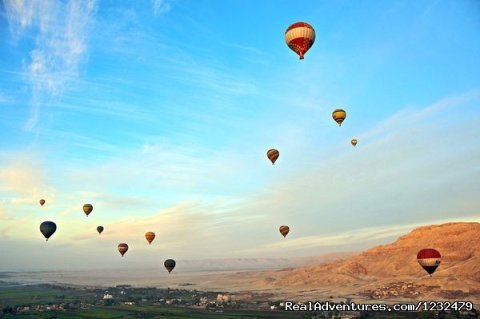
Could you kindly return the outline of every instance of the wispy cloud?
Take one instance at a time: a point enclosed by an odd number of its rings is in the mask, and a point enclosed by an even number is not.
[[[121,118],[133,121],[134,120],[145,122],[151,122],[154,120],[151,115],[130,104],[118,101],[107,100],[106,98],[100,98],[92,99],[83,97],[79,98],[71,97],[64,93],[64,101],[54,102],[50,103],[50,107],[64,111],[89,114],[96,115],[96,116],[101,115],[111,118]]]
[[[386,239],[394,240],[398,237],[406,234],[418,227],[425,226],[425,223],[413,223],[415,224],[393,225],[388,225],[362,228],[340,233],[335,235],[328,235],[308,236],[279,241],[263,245],[257,247],[242,251],[242,253],[259,253],[292,252],[300,248],[308,250],[313,248],[339,246],[347,245],[351,247],[360,245],[374,241],[382,241]],[[430,224],[440,224],[452,222],[480,222],[480,216],[474,217],[470,216],[466,216],[461,218],[444,219],[433,221]]]
[[[4,205],[1,201],[0,203],[0,220],[4,220],[8,218],[8,217],[5,210]]]
[[[161,15],[161,14],[169,12],[171,8],[170,4],[165,0],[152,0],[152,4],[153,12],[155,16]]]
[[[442,111],[447,111],[452,108],[460,107],[464,107],[465,104],[474,102],[479,103],[480,101],[480,89],[475,89],[459,95],[447,97],[440,100],[427,107],[416,110],[412,107],[402,109],[395,114],[372,129],[359,135],[360,139],[367,141],[373,138],[384,135],[388,132],[394,130],[400,130],[407,122],[409,126],[422,123],[428,124],[428,118],[442,113]]]
[[[62,217],[75,215],[79,216],[83,215],[82,206],[87,202],[92,203],[94,207],[95,215],[101,217],[103,221],[112,219],[112,216],[121,218],[124,214],[124,212],[129,212],[133,211],[137,214],[153,207],[156,203],[151,198],[129,196],[112,194],[112,193],[95,192],[75,191],[73,189],[72,193],[67,196],[63,196],[61,199],[64,203],[68,203],[69,206],[63,209],[58,215]]]
[[[53,200],[55,195],[53,188],[49,186],[46,175],[38,161],[32,160],[32,154],[25,152],[18,154],[12,162],[5,164],[0,170],[0,188],[2,191],[11,193],[14,196],[10,198],[10,202],[14,204],[37,203],[40,198],[43,198]]]
[[[93,21],[93,15],[96,9],[96,0],[83,1],[79,0],[70,0],[64,3],[52,0],[42,1],[22,1],[6,0],[4,3],[11,31],[18,37],[31,27],[35,28],[35,48],[30,51],[30,55],[24,66],[32,90],[31,103],[31,113],[24,129],[31,130],[37,125],[41,104],[49,99],[60,97],[67,83],[66,76],[75,78],[78,74],[78,67],[87,52],[87,43],[89,30]]]
[[[361,143],[355,148],[339,151],[337,145],[327,145],[325,150],[313,150],[308,138],[297,151],[303,154],[307,151],[309,159],[299,166],[291,164],[294,153],[274,167],[267,165],[263,150],[257,157],[235,150],[215,151],[199,146],[173,144],[160,140],[152,140],[128,152],[119,152],[118,157],[100,165],[71,167],[61,173],[71,186],[55,196],[57,200],[67,203],[54,214],[59,226],[57,238],[83,249],[99,239],[94,228],[100,223],[106,228],[101,237],[109,244],[100,248],[103,252],[115,252],[116,243],[124,241],[132,245],[131,256],[148,248],[161,250],[164,254],[175,254],[179,258],[310,255],[340,249],[361,249],[393,239],[420,225],[456,221],[479,221],[477,192],[480,170],[476,164],[480,159],[475,133],[480,120],[474,111],[480,99],[474,92],[434,103],[420,110],[404,111],[360,135],[371,140],[367,143]],[[42,178],[23,176],[24,168],[11,165],[0,175],[10,190],[30,189]],[[17,223],[23,215],[13,219],[3,227],[2,234],[9,237],[11,227],[24,230],[38,228],[36,222]],[[82,216],[81,205],[92,199],[95,209],[89,218]],[[154,231],[158,236],[153,247],[147,246],[143,236],[146,231]],[[289,225],[292,230],[285,240],[279,234],[278,227],[283,224]],[[141,196],[135,197],[131,192],[121,193],[123,188],[136,189]],[[74,214],[83,219],[81,228]],[[411,121],[422,113],[422,121]],[[250,176],[254,176],[261,182],[254,184]],[[445,118],[453,121],[446,127]],[[327,161],[325,153],[333,154]],[[34,232],[32,239],[41,236]],[[464,114],[472,115],[465,120]],[[423,128],[428,121],[428,129]]]
[[[150,190],[170,189],[174,188],[178,190],[189,191],[197,188],[201,185],[205,186],[220,183],[233,177],[248,169],[246,163],[242,163],[242,157],[236,157],[236,152],[227,150],[213,151],[201,146],[192,146],[159,141],[147,142],[140,148],[133,149],[129,151],[118,151],[117,157],[106,163],[97,165],[86,171],[73,171],[67,176],[74,182],[87,179],[105,181],[97,187],[107,188],[116,185],[127,185],[143,189],[147,184]],[[215,183],[213,183],[212,177],[215,177]]]
[[[106,239],[119,242],[123,241],[138,247],[145,243],[144,233],[148,231],[152,231],[156,233],[155,245],[163,250],[171,252],[185,250],[185,253],[178,253],[184,256],[195,255],[199,256],[204,255],[211,255],[213,251],[204,251],[200,253],[194,253],[194,251],[199,251],[204,247],[209,246],[213,244],[218,247],[222,247],[222,238],[226,239],[223,221],[224,219],[228,220],[232,218],[231,212],[226,213],[221,202],[211,202],[204,204],[199,202],[183,203],[163,210],[149,217],[140,218],[132,216],[128,217],[124,217],[117,221],[110,223],[104,224],[105,230],[101,235]],[[78,243],[82,241],[90,242],[96,240],[92,235],[91,229],[85,229],[85,230],[73,236],[69,239]],[[238,222],[243,216],[237,215]]]
[[[31,229],[38,229],[38,225],[33,226],[34,222],[32,220],[32,215],[28,216],[16,217],[9,214],[2,222],[0,226],[0,237],[3,240],[9,239],[17,237],[18,233],[24,234],[24,239],[30,239],[35,237]]]
[[[222,92],[233,94],[253,94],[257,92],[257,88],[253,83],[249,83],[245,81],[241,81],[233,74],[231,74],[220,68],[213,66],[206,66],[196,62],[192,62],[184,66],[175,67],[176,70],[180,71],[182,75],[176,78],[179,80],[187,82],[196,86]]]
[[[233,48],[238,51],[242,59],[250,63],[263,65],[267,67],[271,64],[271,57],[269,57],[268,53],[263,51],[259,48],[237,43],[226,42],[228,43],[223,43],[225,46]]]
[[[0,104],[4,104],[9,102],[9,99],[5,93],[1,92],[0,93]]]
[[[55,139],[60,145],[65,143],[71,146],[80,147],[90,150],[100,151],[101,152],[110,154],[115,153],[120,151],[118,146],[104,141],[102,138],[95,138],[69,131],[62,130],[58,129],[44,129],[42,133],[46,139]]]

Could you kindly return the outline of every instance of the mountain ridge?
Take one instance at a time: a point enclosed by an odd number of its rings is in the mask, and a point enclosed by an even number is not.
[[[303,266],[293,269],[283,269],[250,276],[252,286],[267,290],[285,288],[293,298],[297,290],[309,291],[313,294],[323,291],[333,295],[354,296],[370,299],[380,297],[388,299],[402,296],[408,299],[425,298],[438,298],[432,300],[437,300],[457,298],[472,298],[478,302],[480,298],[480,239],[480,223],[474,222],[458,222],[418,227],[389,244],[375,246],[346,259],[323,264]],[[417,262],[416,255],[422,248],[433,248],[438,250],[442,256],[441,264],[431,278]],[[397,287],[389,289],[394,291],[393,295],[384,295],[386,287]]]

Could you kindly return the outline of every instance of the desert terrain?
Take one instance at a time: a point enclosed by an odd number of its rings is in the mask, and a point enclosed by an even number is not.
[[[480,300],[480,223],[448,223],[439,225],[420,227],[390,244],[378,246],[344,260],[316,265],[262,272],[246,272],[223,276],[222,285],[232,290],[257,291],[269,292],[289,300],[299,300],[339,299],[350,298],[354,300],[390,300],[394,301],[421,300],[469,300],[478,304]],[[437,249],[442,255],[442,263],[431,278],[420,266],[416,259],[417,251],[428,247]],[[214,281],[202,283],[214,288]]]

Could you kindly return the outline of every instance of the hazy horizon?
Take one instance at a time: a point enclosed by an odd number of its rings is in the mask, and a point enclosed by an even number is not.
[[[0,272],[15,269],[53,269],[155,266],[162,267],[164,259],[195,260],[214,258],[289,258],[363,249],[390,242],[419,226],[455,221],[480,222],[480,142],[478,136],[480,124],[480,2],[467,0],[446,2],[306,1],[299,5],[290,1],[192,1],[159,0],[149,1],[4,1],[0,7],[0,80],[0,231],[1,251]],[[302,61],[285,45],[284,30],[295,21],[308,21],[316,30],[316,42]],[[47,243],[38,228],[44,220],[56,221],[57,230]],[[348,114],[341,128],[332,120],[332,111],[341,106]],[[269,148],[278,148],[281,156],[273,166],[265,156]],[[117,250],[120,241],[131,247],[122,259]],[[156,239],[149,246],[144,237],[146,231],[155,231]],[[278,231],[280,225],[290,225],[290,232],[285,239]],[[87,218],[81,209],[86,202],[95,207]],[[100,236],[95,229],[100,224],[106,228]],[[356,148],[349,144],[352,138],[359,139]]]

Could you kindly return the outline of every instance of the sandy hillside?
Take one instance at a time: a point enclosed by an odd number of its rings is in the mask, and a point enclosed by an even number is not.
[[[331,263],[272,271],[240,273],[226,276],[222,279],[223,285],[236,289],[266,291],[279,295],[295,299],[322,298],[343,298],[349,295],[355,299],[380,300],[442,300],[465,300],[480,301],[480,223],[448,223],[448,224],[420,227],[390,244],[375,247],[350,258]],[[442,263],[431,279],[419,265],[416,259],[417,252],[423,248],[436,248],[442,255]]]

